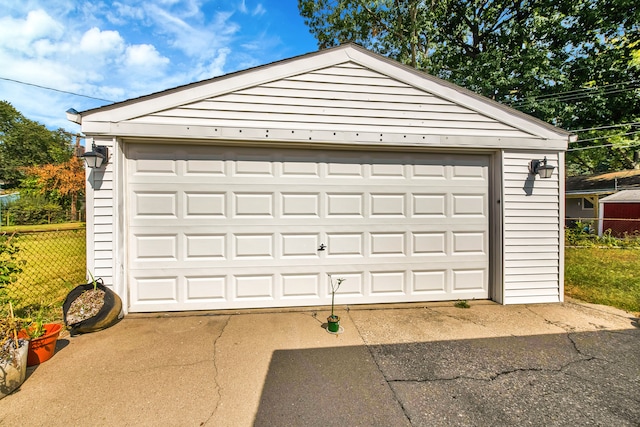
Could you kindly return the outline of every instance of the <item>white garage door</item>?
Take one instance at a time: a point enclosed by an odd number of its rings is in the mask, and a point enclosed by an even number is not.
[[[336,297],[336,304],[348,304],[488,298],[488,156],[404,153],[301,150],[131,144],[127,147],[128,225],[128,272],[131,312],[319,305],[330,304],[329,275],[346,279]]]

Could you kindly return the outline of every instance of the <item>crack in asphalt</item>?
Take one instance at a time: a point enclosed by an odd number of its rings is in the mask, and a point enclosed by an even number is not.
[[[213,379],[215,388],[217,394],[217,398],[215,406],[212,411],[208,418],[204,421],[200,423],[200,426],[206,426],[215,414],[216,413],[221,402],[222,396],[221,389],[218,380],[219,372],[217,366],[216,360],[217,348],[217,343],[225,331],[226,328],[230,321],[231,317],[232,316],[228,315],[226,320],[220,331],[220,332],[213,342],[213,363],[214,375]]]
[[[396,382],[401,383],[443,382],[454,381],[463,379],[477,381],[488,382],[492,382],[500,378],[500,377],[520,372],[545,372],[562,373],[566,375],[571,375],[563,370],[572,365],[594,360],[594,357],[589,357],[584,359],[572,361],[565,364],[556,369],[550,368],[516,368],[504,370],[494,373],[485,378],[466,375],[459,375],[451,377],[435,378],[394,379],[389,379],[385,378],[387,382],[394,383]]]

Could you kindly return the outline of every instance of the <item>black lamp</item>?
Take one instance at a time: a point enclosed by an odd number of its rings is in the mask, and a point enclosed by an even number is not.
[[[87,152],[82,155],[85,161],[87,166],[92,169],[97,169],[101,168],[104,164],[108,163],[108,147],[104,146],[96,146],[94,143],[92,146],[92,151]]]
[[[550,178],[552,175],[553,171],[555,167],[551,165],[547,164],[547,160],[546,155],[543,160],[532,160],[529,164],[529,172],[534,175],[539,174],[540,178],[545,178],[543,179]]]

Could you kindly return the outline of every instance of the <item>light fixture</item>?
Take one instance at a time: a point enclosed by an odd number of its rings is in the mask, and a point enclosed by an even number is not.
[[[543,160],[532,160],[529,164],[529,172],[534,175],[539,174],[540,178],[551,178],[552,174],[555,167],[549,164],[547,164],[547,160],[546,155]]]
[[[92,169],[97,169],[101,168],[104,164],[108,163],[108,147],[104,146],[96,146],[94,143],[92,146],[92,151],[87,152],[80,156],[84,158],[87,166]]]

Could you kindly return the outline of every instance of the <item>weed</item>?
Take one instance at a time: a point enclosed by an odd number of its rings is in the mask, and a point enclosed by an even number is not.
[[[640,251],[636,249],[583,247],[579,248],[565,248],[565,294],[587,302],[612,306],[631,312],[640,312],[640,277],[637,273],[640,269]]]
[[[454,304],[454,306],[458,308],[462,308],[467,309],[465,308],[470,308],[470,306],[467,300],[457,300]]]

